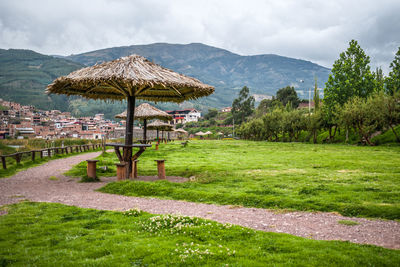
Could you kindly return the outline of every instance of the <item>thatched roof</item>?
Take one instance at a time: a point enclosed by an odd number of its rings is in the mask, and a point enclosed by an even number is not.
[[[195,134],[195,135],[200,136],[206,135],[205,134],[205,133],[201,131],[200,131],[196,133]]]
[[[165,121],[172,120],[172,115],[169,114],[165,112],[154,107],[147,103],[144,103],[135,108],[134,116],[136,120],[151,119],[160,119]],[[115,118],[126,119],[127,115],[127,111],[125,111],[115,116]]]
[[[173,127],[173,126],[167,123],[162,122],[159,120],[157,120],[153,122],[148,124],[147,127],[147,129],[152,130],[157,130],[172,131]]]
[[[202,83],[198,80],[175,72],[157,65],[138,55],[132,55],[97,65],[81,69],[73,72],[66,76],[59,77],[51,84],[47,86],[46,93],[73,95],[80,95],[87,98],[94,99],[101,99],[124,100],[130,95],[140,99],[165,102],[182,102],[186,100],[194,99],[212,94],[215,91],[213,87]]]
[[[214,134],[210,131],[208,131],[203,134],[207,135]]]
[[[176,129],[175,132],[186,134],[188,132],[186,131],[182,128],[178,128],[180,129]]]

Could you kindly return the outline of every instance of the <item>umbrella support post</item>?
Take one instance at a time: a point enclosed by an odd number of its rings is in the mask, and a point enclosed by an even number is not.
[[[126,164],[125,169],[126,167],[124,178],[127,179],[131,177],[132,167],[132,148],[127,147],[129,148],[124,148],[123,153],[123,162]]]
[[[116,164],[117,168],[117,178],[118,182],[120,180],[124,180],[126,176],[125,177],[126,173],[126,163],[118,163]]]
[[[125,145],[132,145],[133,137],[134,114],[135,108],[135,96],[133,95],[134,96],[129,95],[127,98],[127,116],[125,134]],[[125,179],[129,178],[132,171],[132,148],[130,147],[124,147],[123,152],[123,161],[127,164],[126,169],[125,175]]]
[[[132,167],[133,171],[132,169],[132,177],[133,179],[137,179],[138,178],[137,167],[139,160],[133,160]]]
[[[159,179],[166,179],[165,168],[165,160],[154,160],[157,162],[158,176]]]

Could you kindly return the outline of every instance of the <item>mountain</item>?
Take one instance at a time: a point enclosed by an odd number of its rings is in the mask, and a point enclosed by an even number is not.
[[[26,105],[33,105],[38,108],[47,110],[54,109],[60,109],[64,111],[68,109],[68,102],[66,96],[58,95],[47,96],[44,91],[47,85],[59,76],[67,74],[77,69],[84,67],[83,65],[66,59],[56,58],[40,54],[30,50],[24,50],[10,49],[8,50],[0,49],[0,97],[6,100],[17,102]]]
[[[263,55],[243,56],[221,49],[199,43],[194,43],[185,45],[179,44],[156,43],[148,45],[138,45],[109,48],[65,57],[71,60],[86,65],[91,65],[133,54],[139,54],[158,64],[183,74],[195,77],[204,82],[216,87],[215,93],[206,99],[208,103],[215,106],[225,106],[230,105],[240,89],[244,86],[248,86],[252,93],[274,95],[277,90],[288,85],[299,84],[299,89],[314,88],[314,76],[317,76],[320,87],[326,82],[330,73],[329,69],[308,61],[290,58],[271,54]],[[304,80],[304,84],[300,84],[299,80]]]
[[[173,103],[156,103],[157,107],[165,109],[186,108],[194,107],[205,111],[210,107],[219,107],[230,106],[243,86],[248,86],[252,94],[256,94],[261,98],[267,95],[275,95],[277,90],[288,85],[298,84],[302,89],[314,87],[314,76],[318,77],[318,82],[321,88],[328,78],[330,70],[308,61],[273,55],[242,56],[223,49],[213,47],[198,43],[184,45],[180,44],[157,43],[148,45],[138,45],[109,48],[65,57],[43,55],[30,50],[0,49],[0,98],[26,104],[33,105],[40,109],[58,109],[64,111],[71,111],[75,116],[93,115],[97,113],[104,113],[107,118],[112,118],[116,114],[122,112],[126,105],[119,102],[105,103],[101,101],[85,100],[79,97],[68,97],[61,95],[45,95],[45,87],[56,78],[83,67],[133,54],[139,54],[158,64],[184,74],[195,77],[208,84],[215,86],[215,93],[210,96],[193,101],[187,101],[179,106]],[[304,80],[303,84],[298,82]]]

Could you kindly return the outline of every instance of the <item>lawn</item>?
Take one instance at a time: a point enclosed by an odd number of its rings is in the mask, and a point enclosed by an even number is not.
[[[203,140],[191,141],[185,148],[178,142],[160,145],[158,152],[153,148],[148,149],[141,155],[138,169],[139,175],[153,175],[157,174],[155,159],[166,159],[166,174],[191,178],[189,182],[179,184],[166,181],[151,182],[125,181],[111,183],[99,190],[103,192],[133,196],[146,196],[211,203],[239,205],[264,208],[318,211],[335,211],[344,215],[393,219],[400,219],[400,146],[392,146],[369,147],[344,145],[318,145],[298,143],[279,143],[227,140],[222,141]],[[107,171],[98,170],[99,176],[115,176],[116,171],[114,165],[118,160],[112,152],[98,158],[98,166],[109,166]],[[86,172],[86,161],[72,168],[67,174],[74,176],[84,176]]]
[[[0,216],[0,265],[27,266],[178,266],[324,266],[398,266],[400,262],[400,252],[369,245],[361,245],[337,241],[316,241],[284,234],[268,233],[231,225],[225,225],[203,219],[166,215],[155,215],[133,210],[124,213],[77,208],[58,204],[24,202],[6,207],[9,214]]]

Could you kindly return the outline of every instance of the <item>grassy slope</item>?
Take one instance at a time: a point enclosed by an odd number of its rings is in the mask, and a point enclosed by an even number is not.
[[[293,143],[274,143],[243,141],[191,141],[187,147],[182,147],[179,142],[160,146],[160,150],[149,149],[141,156],[139,164],[139,175],[156,175],[156,165],[153,159],[166,159],[166,175],[192,177],[192,182],[179,184],[162,181],[152,183],[133,181],[114,182],[99,190],[103,192],[135,196],[154,196],[164,198],[181,199],[191,201],[241,205],[255,207],[303,210],[336,211],[348,216],[378,217],[392,219],[400,219],[400,147],[366,147],[339,145],[316,145]],[[118,161],[113,154],[108,154],[101,158],[98,166],[108,166],[109,170],[103,173],[99,171],[99,176],[116,175],[114,163]],[[74,176],[84,176],[86,172],[86,165],[82,163],[72,169],[68,174]]]
[[[318,241],[281,234],[269,233],[251,230],[237,226],[225,225],[197,218],[160,216],[136,212],[124,213],[84,209],[57,204],[35,203],[22,203],[9,207],[8,215],[0,216],[0,265],[4,266],[8,264],[20,266],[69,266],[73,265],[110,266],[223,266],[227,264],[235,266],[358,266],[397,266],[400,262],[400,252],[367,245],[360,245],[336,241]]]

